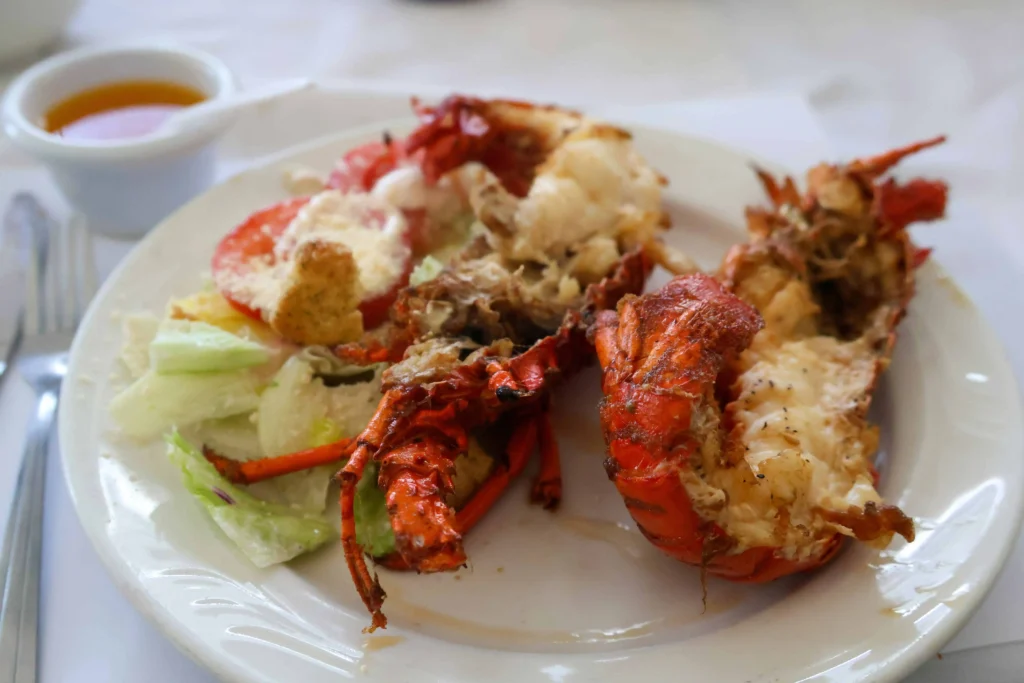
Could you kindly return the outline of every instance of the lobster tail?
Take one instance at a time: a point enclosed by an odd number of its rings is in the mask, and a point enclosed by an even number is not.
[[[937,138],[843,166],[822,164],[809,171],[807,192],[801,197],[790,178],[781,183],[763,171],[757,171],[772,206],[746,211],[751,241],[730,250],[718,274],[725,288],[706,277],[674,279],[662,291],[623,301],[618,312],[600,312],[591,331],[604,372],[601,417],[609,453],[606,468],[642,532],[663,552],[715,575],[739,581],[765,581],[820,566],[837,553],[845,536],[884,547],[897,534],[914,539],[913,521],[895,506],[884,504],[876,490],[877,474],[871,461],[878,443],[878,429],[866,420],[877,379],[889,362],[899,323],[914,292],[914,271],[928,254],[912,244],[906,229],[911,222],[941,218],[948,192],[943,182],[919,179],[902,184],[879,177],[903,157],[943,141]]]

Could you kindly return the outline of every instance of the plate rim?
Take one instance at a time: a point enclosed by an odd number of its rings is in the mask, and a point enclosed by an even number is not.
[[[202,639],[196,631],[186,626],[148,591],[143,590],[100,524],[87,524],[88,515],[82,510],[86,504],[72,475],[71,454],[77,447],[62,446],[60,453],[61,468],[76,515],[86,536],[117,589],[185,655],[222,679],[243,682],[252,681],[252,671],[219,654],[217,647]],[[410,117],[401,117],[347,128],[287,147],[254,160],[244,168],[224,178],[162,220],[122,258],[96,293],[79,327],[79,332],[90,328],[97,309],[96,303],[108,296],[121,276],[175,220],[178,215],[226,184],[248,174],[261,173],[294,157],[333,144],[342,139],[376,135],[384,128],[407,126],[415,121]],[[974,614],[993,586],[1005,566],[1024,521],[1024,495],[1018,495],[1012,522],[1008,528],[1009,540],[1004,543],[995,561],[985,566],[977,586],[966,595],[961,607],[903,650],[875,676],[877,681],[897,681],[916,670],[951,640]],[[634,133],[650,133],[681,138],[713,148],[716,153],[773,169],[787,170],[779,164],[743,149],[705,136],[613,118],[609,122],[627,127]],[[1008,376],[1009,386],[1016,400],[1017,414],[1024,418],[1021,387],[1010,363],[1002,340],[970,297],[961,291],[984,326],[984,331],[995,343],[999,355],[994,360],[1010,369]],[[58,432],[61,444],[76,444],[70,436],[71,411],[60,410]],[[80,342],[84,335],[78,333],[69,352],[68,376],[73,376],[80,363]],[[956,282],[933,256],[929,264],[956,286]],[[68,395],[70,383],[65,382],[61,392],[61,405],[67,405],[75,400]]]

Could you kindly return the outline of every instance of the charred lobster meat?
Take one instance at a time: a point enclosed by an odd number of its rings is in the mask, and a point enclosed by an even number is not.
[[[866,417],[879,377],[890,361],[898,325],[914,292],[914,274],[928,254],[912,244],[906,228],[912,222],[942,218],[948,194],[944,183],[919,179],[903,184],[881,176],[904,156],[943,141],[939,138],[843,166],[821,165],[808,173],[807,191],[801,196],[791,178],[780,184],[766,173],[759,173],[773,206],[747,210],[751,242],[733,247],[716,277],[693,275],[676,278],[659,292],[621,300],[617,311],[600,312],[591,333],[604,374],[601,418],[608,448],[607,471],[643,534],[666,554],[715,575],[739,581],[760,582],[820,566],[834,556],[846,536],[884,547],[896,533],[912,541],[914,524],[904,512],[880,499],[873,460],[879,431]]]

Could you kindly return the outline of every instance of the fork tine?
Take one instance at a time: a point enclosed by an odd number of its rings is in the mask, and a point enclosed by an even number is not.
[[[66,269],[61,292],[65,310],[65,315],[61,322],[61,330],[74,329],[77,324],[79,314],[80,298],[84,295],[80,290],[81,273],[84,269],[82,261],[80,234],[76,219],[72,218],[66,223],[65,232],[65,257]]]
[[[56,301],[56,295],[60,288],[60,280],[63,267],[61,260],[61,224],[55,223],[49,226],[48,234],[45,277],[41,300],[43,323],[42,328],[44,333],[53,332],[57,327],[59,316]]]
[[[25,331],[30,334],[42,334],[46,329],[47,324],[46,320],[48,307],[46,302],[47,280],[49,255],[50,249],[52,222],[48,221],[45,225],[34,224],[31,233],[31,240],[33,252],[30,262],[30,276],[27,284],[26,295],[26,309],[30,315]]]
[[[83,316],[91,303],[98,293],[102,278],[97,261],[95,243],[93,236],[85,219],[83,218],[81,223],[84,240],[86,260],[85,281],[85,291],[87,295],[84,303],[82,312]]]
[[[36,335],[42,333],[42,284],[43,274],[40,270],[41,266],[40,260],[37,256],[40,246],[38,239],[33,233],[32,238],[33,255],[28,264],[25,297],[25,325],[24,329],[26,335]]]
[[[78,293],[79,274],[82,269],[80,265],[80,241],[78,237],[78,231],[73,219],[66,222],[64,247],[65,245],[64,262],[66,266],[62,286],[61,296],[64,310],[64,314],[60,323],[59,330],[74,329],[77,320],[79,291]]]
[[[52,298],[54,324],[49,331],[62,331],[69,326],[68,320],[73,304],[73,297],[67,296],[74,286],[74,259],[71,230],[66,220],[54,226],[56,233],[56,248],[53,257],[53,266],[54,274]]]
[[[75,325],[80,324],[89,304],[96,293],[98,285],[98,277],[93,239],[84,217],[77,215],[73,218],[79,234],[80,259],[81,269],[80,273],[76,314]]]
[[[65,256],[67,249],[65,223],[58,221],[50,222],[48,231],[49,235],[47,240],[48,250],[46,257],[44,284],[41,300],[42,304],[43,332],[47,333],[57,331],[62,328],[62,320],[65,308],[63,298],[64,282],[67,275]]]
[[[37,302],[37,309],[39,314],[41,329],[45,322],[46,303],[44,299],[48,270],[51,265],[49,258],[51,247],[53,223],[48,221],[44,226],[36,226],[34,233],[34,238],[36,246],[35,257],[37,265],[37,282],[39,290],[39,298]]]

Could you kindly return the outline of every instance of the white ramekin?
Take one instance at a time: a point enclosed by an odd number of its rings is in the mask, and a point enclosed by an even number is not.
[[[229,123],[221,120],[166,136],[148,136],[112,141],[73,141],[47,132],[39,124],[47,109],[69,96],[98,85],[125,80],[166,80],[195,88],[211,99],[229,97],[236,89],[234,76],[220,60],[199,50],[179,45],[123,45],[75,50],[52,57],[28,69],[11,84],[0,107],[3,131],[15,145],[44,164],[71,205],[85,216],[94,231],[112,236],[133,237],[145,233],[165,216],[212,184],[215,171],[214,143]]]

